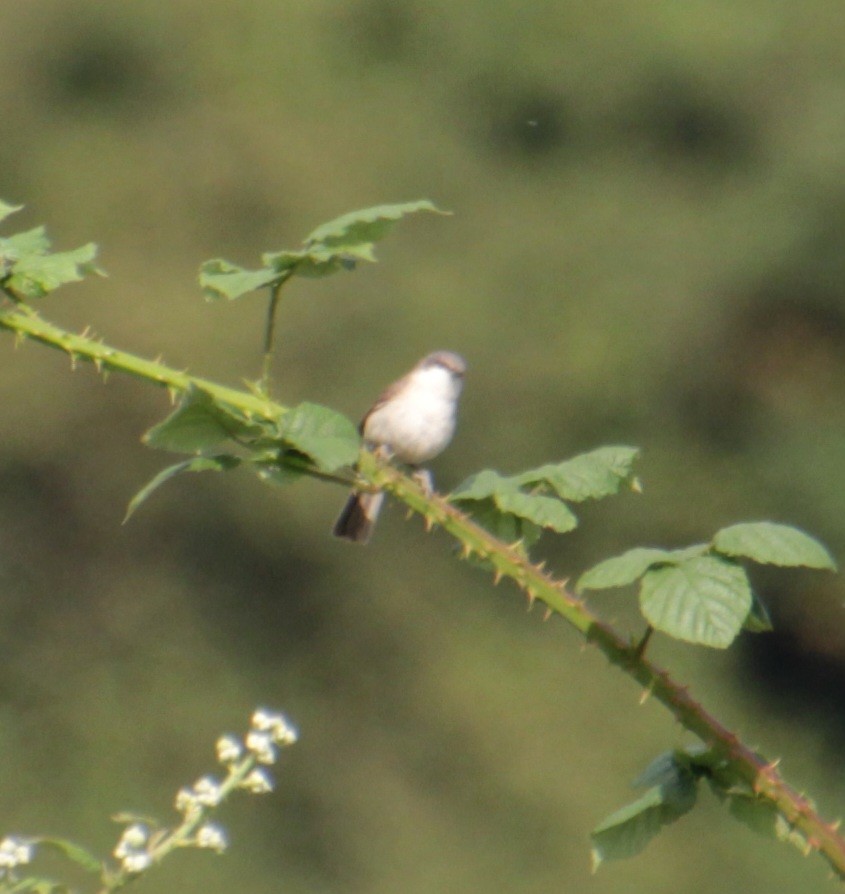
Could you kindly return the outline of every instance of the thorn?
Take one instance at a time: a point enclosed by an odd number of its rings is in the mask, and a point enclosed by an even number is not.
[[[102,374],[103,367],[102,358],[98,357],[94,357],[93,361],[95,368],[98,374]]]
[[[424,526],[426,533],[430,533],[433,529],[436,523],[430,516],[426,515],[424,518]]]
[[[104,368],[102,371],[102,379],[105,384],[108,380],[110,376],[111,372],[108,368]]]
[[[551,607],[547,606],[543,616],[543,622],[547,622],[553,614],[553,611]]]
[[[461,556],[463,559],[467,559],[471,556],[473,551],[471,546],[466,543],[462,543],[461,550]]]
[[[494,586],[499,584],[503,576],[502,570],[496,567],[494,571],[493,580]]]
[[[91,331],[90,325],[86,325],[80,334],[79,337],[83,339],[88,339],[90,335]]]
[[[544,574],[547,563],[546,560],[543,560],[533,566],[536,572],[540,574]]]
[[[644,705],[652,695],[652,687],[650,686],[643,690],[639,700],[639,705]]]
[[[527,610],[530,611],[532,610],[536,600],[536,596],[532,590],[526,590],[527,603]]]
[[[170,400],[171,404],[175,404],[179,396],[179,392],[173,386],[168,386],[167,390]]]
[[[782,758],[777,758],[765,765],[764,770],[767,772],[776,772],[776,771],[782,760]]]
[[[76,371],[78,365],[79,357],[75,352],[70,351],[69,354],[71,366],[71,371]]]
[[[842,824],[842,818],[838,818],[829,824],[829,828],[834,832],[838,831]]]

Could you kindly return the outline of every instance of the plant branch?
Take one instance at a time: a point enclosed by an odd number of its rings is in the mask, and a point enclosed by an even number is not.
[[[293,269],[271,287],[265,324],[262,371],[260,382],[260,389],[262,393],[269,394],[270,381],[272,364],[275,347],[275,327],[277,310],[282,287],[292,274]]]
[[[784,782],[775,764],[741,742],[738,737],[704,709],[668,672],[646,659],[641,649],[599,618],[566,585],[566,581],[555,578],[525,555],[520,544],[505,544],[440,495],[427,493],[420,484],[371,452],[362,451],[357,472],[359,486],[385,490],[424,518],[427,529],[439,525],[461,544],[463,557],[478,556],[492,565],[495,583],[503,577],[511,578],[527,596],[531,606],[537,599],[547,605],[547,616],[555,612],[583,635],[586,641],[598,647],[611,664],[619,668],[668,709],[679,723],[725,760],[757,796],[774,805],[789,824],[803,835],[808,851],[816,850],[825,858],[839,878],[845,880],[845,839],[838,831],[838,822],[824,822],[811,800]],[[287,408],[268,399],[220,385],[110,347],[85,334],[75,335],[44,321],[33,309],[19,303],[0,312],[0,326],[23,338],[30,338],[68,353],[73,360],[89,360],[100,370],[118,370],[167,388],[173,392],[182,392],[195,385],[231,407],[266,419],[279,419]],[[302,467],[305,474],[315,474],[315,470]]]
[[[170,367],[160,361],[147,359],[110,347],[86,332],[76,335],[46,321],[37,312],[15,298],[17,303],[0,311],[0,327],[14,332],[19,340],[31,339],[62,351],[69,355],[73,364],[79,361],[90,361],[99,372],[119,371],[168,389],[171,393],[183,393],[193,386],[206,391],[222,403],[261,418],[274,420],[286,413],[286,408],[266,398],[241,390],[230,388]]]

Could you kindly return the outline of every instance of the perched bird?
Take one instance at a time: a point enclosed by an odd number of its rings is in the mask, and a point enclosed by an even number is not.
[[[438,351],[423,358],[411,371],[388,387],[380,396],[361,421],[360,430],[366,443],[371,447],[382,449],[400,461],[412,466],[418,466],[441,453],[452,439],[456,425],[458,399],[462,390],[466,364],[462,356],[446,351]],[[355,492],[351,494],[333,529],[334,536],[365,544],[369,540],[384,498],[383,492]]]

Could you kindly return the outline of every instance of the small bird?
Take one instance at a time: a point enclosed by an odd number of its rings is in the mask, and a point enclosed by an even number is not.
[[[439,455],[452,439],[456,425],[458,400],[462,390],[466,364],[462,357],[452,352],[438,351],[424,357],[411,371],[388,387],[363,418],[359,429],[368,446],[378,448],[406,464],[416,466]],[[369,540],[384,498],[383,492],[355,492],[350,496],[333,529],[334,536],[365,544]]]

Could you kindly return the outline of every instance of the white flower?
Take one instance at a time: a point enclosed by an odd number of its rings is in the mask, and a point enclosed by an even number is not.
[[[152,864],[152,857],[147,853],[143,851],[138,851],[126,855],[122,859],[122,866],[125,871],[132,874],[138,874],[149,868]]]
[[[297,741],[298,735],[295,728],[283,714],[268,711],[264,709],[257,709],[252,716],[251,723],[253,729],[262,732],[269,732],[274,742],[279,745],[290,745]]]
[[[246,747],[254,754],[257,761],[263,764],[273,764],[277,758],[277,752],[273,742],[273,737],[269,731],[260,731],[253,729],[247,735],[245,741]]]
[[[134,823],[125,829],[113,852],[114,856],[118,859],[122,860],[139,852],[147,845],[149,834],[147,827],[139,823]]]
[[[147,827],[140,823],[134,823],[126,828],[123,833],[121,839],[121,843],[132,849],[139,849],[146,845],[149,835]]]
[[[264,709],[260,708],[253,713],[251,720],[251,728],[261,731],[266,731],[270,729],[277,715]]]
[[[197,846],[201,848],[209,848],[221,853],[225,850],[228,844],[227,838],[223,829],[215,824],[208,823],[201,826],[197,833],[196,840]]]
[[[241,787],[255,794],[263,794],[273,791],[273,781],[267,772],[261,768],[254,768],[241,783]]]
[[[221,795],[219,783],[210,776],[205,776],[200,779],[194,784],[193,791],[197,801],[201,805],[210,807],[217,806],[220,802]]]
[[[34,853],[34,845],[24,838],[12,836],[7,836],[0,843],[0,873],[5,871],[30,862]]]
[[[216,747],[217,758],[223,764],[228,764],[237,761],[241,756],[243,752],[243,745],[237,738],[231,735],[224,735],[217,740]]]
[[[177,811],[186,815],[192,813],[199,808],[199,800],[196,794],[192,789],[182,788],[177,794],[175,801],[175,807]]]

